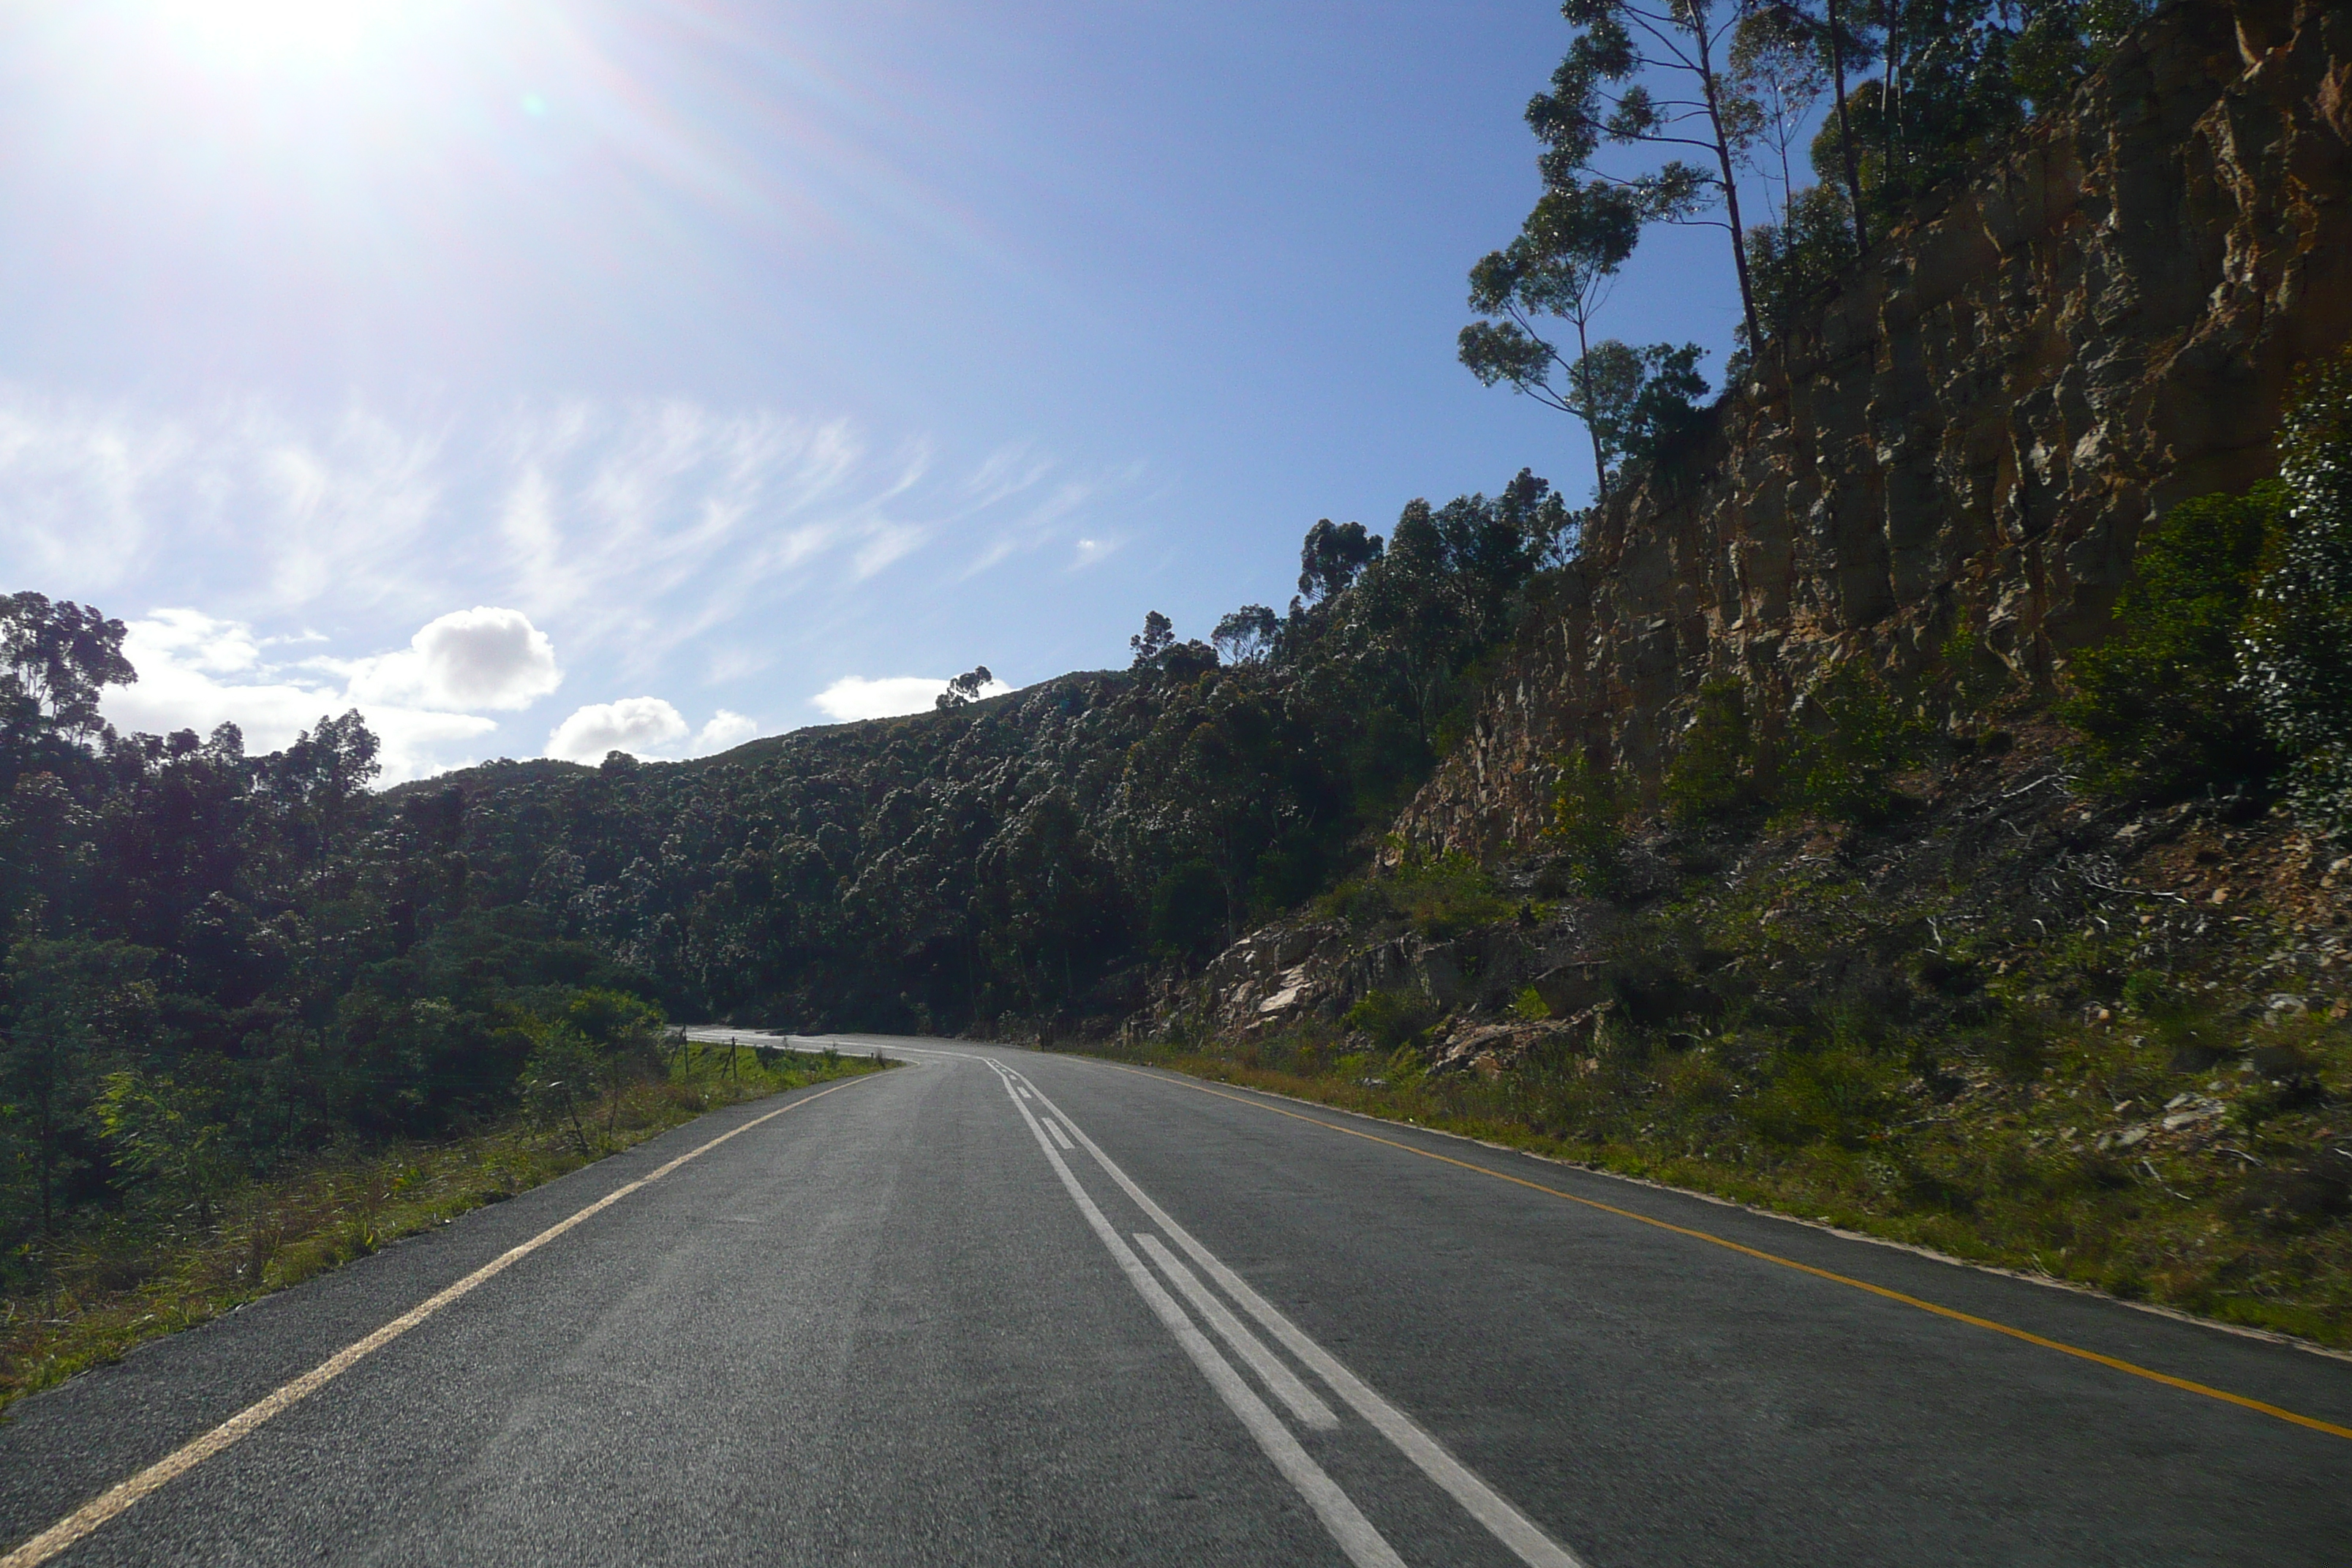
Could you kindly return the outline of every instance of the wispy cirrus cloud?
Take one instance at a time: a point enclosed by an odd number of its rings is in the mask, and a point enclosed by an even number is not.
[[[486,417],[428,410],[397,416],[363,405],[305,418],[260,399],[216,398],[174,412],[55,396],[0,383],[0,564],[10,582],[138,619],[132,652],[143,680],[109,705],[119,723],[168,730],[236,720],[262,745],[317,720],[320,702],[353,703],[403,734],[398,766],[411,774],[481,755],[540,753],[568,725],[560,755],[625,729],[624,751],[698,754],[806,721],[809,684],[757,682],[845,616],[902,615],[912,584],[952,584],[1020,556],[1083,561],[1105,549],[1104,510],[1138,489],[1137,473],[1082,474],[1024,445],[951,462],[923,439],[880,440],[851,421],[673,401],[522,403]],[[677,721],[652,725],[579,719],[581,712],[639,700],[664,703]],[[561,687],[573,711],[560,722],[539,710]]]

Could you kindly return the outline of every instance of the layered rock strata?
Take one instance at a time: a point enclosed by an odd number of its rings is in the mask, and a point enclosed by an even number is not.
[[[1767,751],[1792,700],[1825,666],[1858,654],[1904,671],[1961,627],[2016,677],[2046,684],[2073,650],[2103,632],[2142,529],[2178,499],[2248,485],[2274,470],[2272,432],[2298,366],[2341,348],[2352,329],[2352,8],[2302,0],[2177,5],[2140,29],[2074,99],[1973,182],[1897,227],[1715,411],[1696,446],[1622,493],[1590,525],[1580,562],[1551,583],[1464,742],[1402,817],[1406,840],[1490,855],[1529,845],[1544,824],[1560,756],[1581,749],[1654,784],[1702,681],[1734,675],[1748,682]]]

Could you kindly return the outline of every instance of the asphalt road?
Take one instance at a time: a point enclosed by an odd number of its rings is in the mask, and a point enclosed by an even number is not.
[[[863,1039],[919,1065],[723,1112],[19,1404],[0,1441],[0,1563],[135,1563],[1714,1564],[2343,1564],[2352,1562],[2352,1363],[1440,1137],[1097,1061],[951,1042]]]

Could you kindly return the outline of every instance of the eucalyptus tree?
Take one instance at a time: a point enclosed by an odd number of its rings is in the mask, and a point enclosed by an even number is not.
[[[977,700],[982,692],[994,679],[992,673],[984,664],[951,679],[935,700],[935,710],[947,710],[966,706]]]
[[[1580,30],[1553,76],[1549,90],[1534,96],[1527,110],[1528,121],[1548,148],[1541,163],[1548,190],[1559,190],[1580,176],[1622,184],[1635,195],[1644,215],[1654,220],[1713,224],[1727,229],[1750,342],[1761,338],[1750,282],[1736,166],[1759,131],[1759,109],[1729,68],[1729,45],[1744,7],[1719,0],[1564,0],[1562,15]],[[1677,156],[1646,174],[1622,179],[1593,165],[1603,142],[1616,145],[1691,149],[1706,155],[1712,168]]]
[[[1792,182],[1787,152],[1824,90],[1832,97],[1833,111],[1815,145],[1814,163],[1823,165],[1820,147],[1832,141],[1858,250],[1868,247],[1860,157],[1849,93],[1849,72],[1870,66],[1877,58],[1876,27],[1899,6],[1899,0],[1863,0],[1859,14],[1849,0],[1748,0],[1735,31],[1731,58],[1733,72],[1762,110],[1762,135],[1780,155],[1784,214]]]
[[[1486,319],[1464,327],[1458,338],[1459,359],[1487,386],[1507,382],[1517,391],[1582,421],[1590,437],[1601,500],[1607,501],[1610,468],[1592,380],[1586,370],[1591,325],[1612,280],[1637,244],[1643,214],[1640,194],[1620,184],[1570,179],[1545,192],[1510,247],[1486,255],[1471,270],[1469,303]],[[1576,358],[1570,359],[1538,330],[1537,320],[1546,315],[1566,321],[1576,337]]]
[[[1240,665],[1254,665],[1267,662],[1278,645],[1280,619],[1269,606],[1253,604],[1244,605],[1222,617],[1213,632],[1212,645],[1225,661]]]

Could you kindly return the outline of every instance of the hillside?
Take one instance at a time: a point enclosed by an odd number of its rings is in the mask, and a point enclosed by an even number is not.
[[[2255,557],[2196,552],[2216,519],[2269,531],[2266,560],[2294,553],[2270,479],[2295,379],[2352,337],[2352,31],[2340,6],[2176,6],[2137,32],[2058,121],[1895,232],[1677,453],[1597,515],[1577,561],[1544,579],[1463,741],[1401,816],[1384,875],[1345,886],[1166,987],[1115,1048],[1664,1179],[2016,1268],[2339,1342],[2352,1339],[2352,855],[2319,796],[2297,795],[2255,731],[2241,661]],[[2340,402],[2298,416],[2337,446],[2304,458],[2288,519],[2326,514],[2350,434]],[[2188,634],[2182,595],[2231,605]]]

